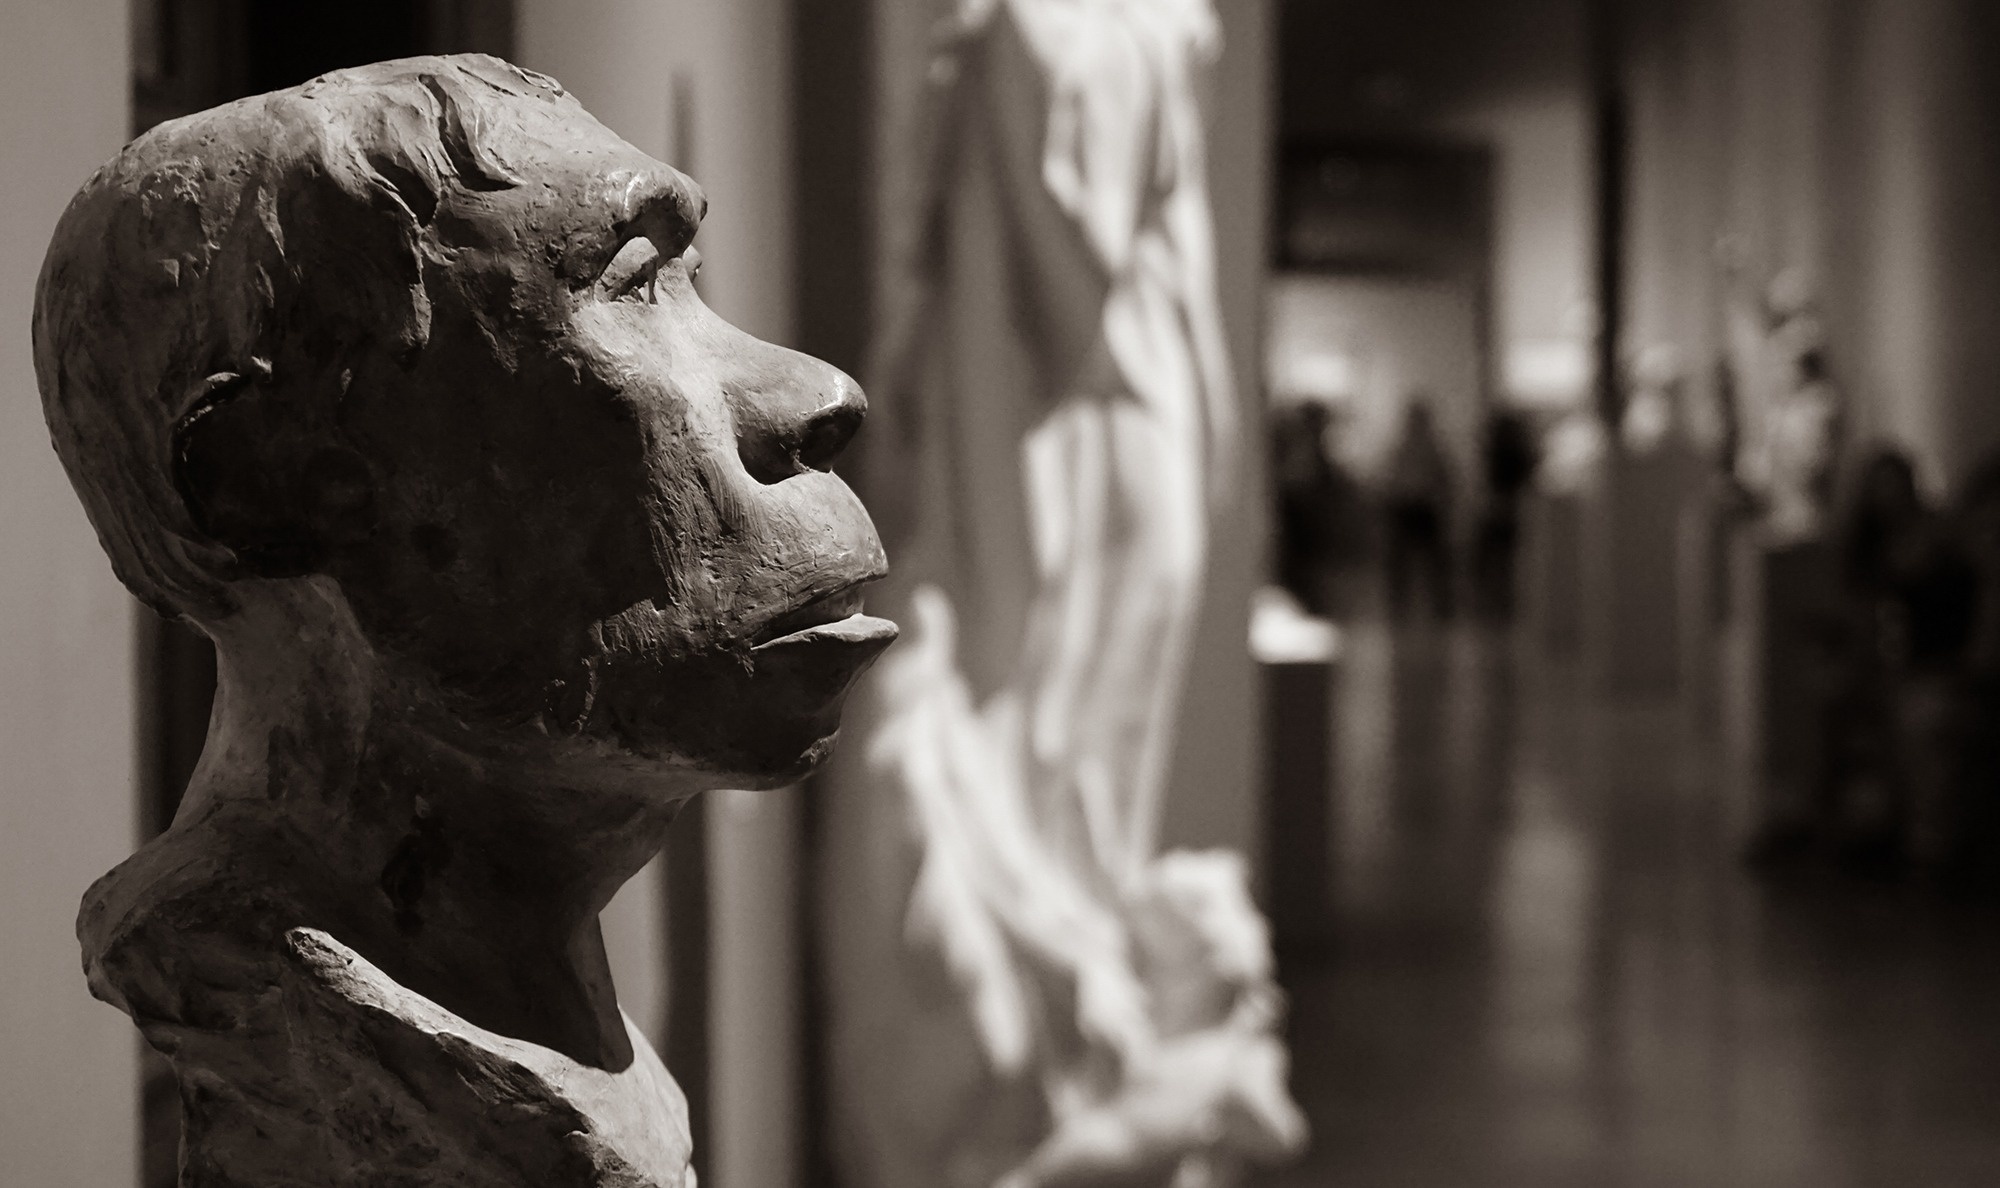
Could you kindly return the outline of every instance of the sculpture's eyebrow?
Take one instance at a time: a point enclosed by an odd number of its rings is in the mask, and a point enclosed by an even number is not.
[[[613,195],[615,231],[620,244],[640,235],[652,241],[664,257],[678,256],[690,244],[707,210],[707,199],[699,186],[686,176],[667,166],[627,173]]]
[[[572,201],[558,271],[573,289],[595,283],[626,244],[642,236],[653,244],[663,260],[678,257],[688,248],[706,211],[708,201],[698,185],[671,167],[651,162],[643,167],[616,170],[593,178]]]

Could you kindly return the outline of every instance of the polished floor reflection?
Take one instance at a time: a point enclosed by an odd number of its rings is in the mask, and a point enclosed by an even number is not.
[[[2000,1186],[2000,908],[1947,901],[1926,889],[1807,873],[1752,877],[1722,832],[1724,794],[1703,731],[1673,706],[1622,704],[1585,695],[1567,674],[1517,660],[1492,636],[1471,630],[1354,630],[1337,688],[1329,943],[1285,954],[1297,1091],[1316,1128],[1307,1159],[1257,1182],[1263,1188],[1742,1188]]]

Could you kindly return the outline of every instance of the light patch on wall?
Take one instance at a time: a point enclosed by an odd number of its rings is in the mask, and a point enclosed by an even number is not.
[[[1338,460],[1366,479],[1381,471],[1402,430],[1404,406],[1418,398],[1431,404],[1455,473],[1472,474],[1483,410],[1476,299],[1468,287],[1454,282],[1394,276],[1285,273],[1274,276],[1267,291],[1266,373],[1285,376],[1314,355],[1343,357],[1348,361],[1347,391],[1334,407],[1343,414],[1336,435]],[[1304,369],[1331,379],[1334,368],[1326,363],[1304,363]]]
[[[1579,406],[1590,389],[1594,370],[1588,344],[1573,337],[1519,338],[1507,344],[1503,362],[1502,395],[1511,403],[1525,407],[1565,410]]]
[[[1314,400],[1336,405],[1351,399],[1358,386],[1358,365],[1354,356],[1343,350],[1319,348],[1299,349],[1292,343],[1274,341],[1270,369],[1271,400],[1276,405],[1291,405]]]

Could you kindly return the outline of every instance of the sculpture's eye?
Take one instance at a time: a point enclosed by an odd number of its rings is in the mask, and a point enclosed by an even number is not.
[[[612,300],[645,300],[650,302],[656,299],[656,280],[661,261],[659,251],[649,239],[639,236],[627,242],[606,267],[599,280],[600,291]]]

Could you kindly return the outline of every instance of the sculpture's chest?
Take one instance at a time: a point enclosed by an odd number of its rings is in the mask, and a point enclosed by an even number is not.
[[[286,978],[265,997],[265,1008],[282,1014],[247,1046],[247,1036],[183,1035],[173,1058],[184,1083],[184,1188],[259,1186],[406,1188],[694,1188],[684,1097],[641,1035],[631,1028],[636,1056],[631,1066],[615,1073],[578,1064],[556,1052],[481,1030],[401,986],[324,932],[295,928],[286,935]]]

